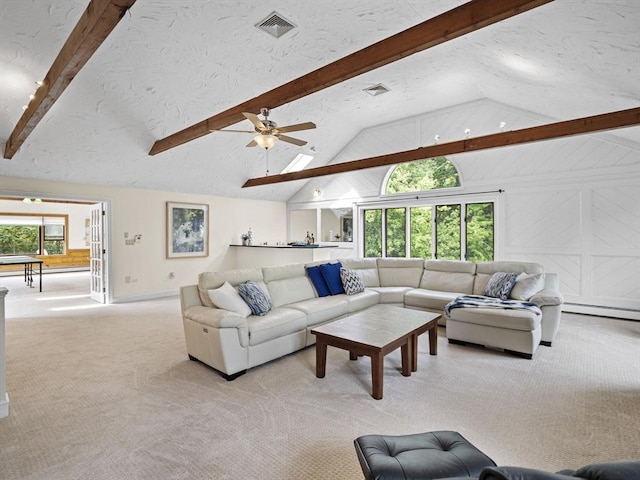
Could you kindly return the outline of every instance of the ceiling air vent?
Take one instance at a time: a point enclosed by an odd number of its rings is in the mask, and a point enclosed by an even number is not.
[[[277,12],[273,12],[265,19],[257,24],[256,23],[256,27],[264,31],[277,38],[278,38],[295,28],[295,25],[294,25],[279,14]]]
[[[372,86],[362,90],[372,96],[376,96],[381,95],[390,91],[390,89],[385,86],[381,84],[377,84],[377,85]]]

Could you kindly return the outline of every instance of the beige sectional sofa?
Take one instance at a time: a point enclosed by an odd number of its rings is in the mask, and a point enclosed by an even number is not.
[[[357,271],[365,287],[364,291],[351,295],[343,294],[319,297],[305,268],[322,262],[201,273],[197,285],[184,286],[179,290],[187,350],[190,359],[200,361],[216,369],[227,379],[233,379],[248,369],[304,348],[315,343],[315,336],[309,333],[313,327],[381,303],[442,313],[445,306],[460,295],[482,293],[493,272],[540,273],[543,266],[532,263],[510,262],[474,263],[470,262],[405,258],[350,258],[337,260],[345,268]],[[505,349],[531,356],[540,343],[551,345],[559,326],[562,298],[558,290],[557,275],[546,272],[544,289],[530,300],[540,306],[541,313],[527,325],[516,316],[516,334],[509,325],[514,322],[514,310],[496,308],[488,309],[466,309],[461,319],[443,315],[440,325],[447,325],[448,340],[461,343],[476,343]],[[215,307],[208,291],[221,288],[227,282],[234,288],[247,281],[255,282],[269,297],[273,308],[264,315],[243,315]],[[473,318],[483,318],[489,333],[489,341],[485,340],[485,334]],[[499,326],[502,320],[504,333]]]

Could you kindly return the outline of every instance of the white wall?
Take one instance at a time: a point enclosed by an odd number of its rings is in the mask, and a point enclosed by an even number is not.
[[[241,234],[252,228],[255,243],[274,243],[286,240],[286,204],[282,202],[271,202],[148,190],[62,183],[30,179],[3,177],[0,187],[4,194],[18,193],[30,196],[107,201],[111,220],[109,236],[111,257],[110,262],[112,283],[110,287],[114,301],[124,301],[177,293],[179,286],[196,283],[199,272],[235,268],[235,253],[228,245],[241,243]],[[210,213],[209,257],[166,259],[166,205],[166,201],[209,204]],[[142,235],[142,241],[133,245],[125,245],[124,232]],[[130,277],[131,283],[125,283],[125,277]],[[175,272],[175,278],[170,278],[170,272]]]
[[[68,249],[85,249],[89,248],[88,239],[85,238],[85,220],[90,219],[90,207],[86,205],[63,203],[25,203],[21,201],[4,200],[0,200],[0,212],[19,213],[24,213],[41,215],[54,214],[68,214]],[[5,186],[3,179],[3,187]]]
[[[640,318],[640,126],[625,130],[636,142],[616,136],[614,131],[448,156],[458,166],[465,194],[505,189],[498,201],[496,259],[517,259],[542,263],[547,271],[558,273],[565,301],[574,305],[566,305],[567,310],[581,311],[581,305],[595,306],[588,313],[611,312],[597,309],[603,307],[634,310],[629,315]],[[506,122],[505,130],[513,130],[556,121],[533,113],[516,109],[488,100],[482,100],[364,130],[349,143],[331,163],[337,163],[411,149],[434,143],[434,136],[439,134],[441,143],[464,138],[464,129],[470,128],[472,137],[498,132],[500,122]],[[314,204],[313,189],[322,188],[324,202],[333,206],[349,206],[354,202],[379,201],[388,166],[315,179],[298,192],[288,203],[290,209]],[[629,314],[620,309],[615,315],[624,316]]]

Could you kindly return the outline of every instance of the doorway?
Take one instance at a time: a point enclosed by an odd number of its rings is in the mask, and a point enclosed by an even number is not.
[[[86,293],[97,303],[111,303],[108,230],[109,222],[109,202],[98,199],[75,199],[55,198],[44,195],[12,196],[0,196],[0,228],[4,225],[9,234],[0,238],[1,254],[16,254],[34,256],[43,260],[43,293],[47,290],[47,275],[52,274],[79,271],[87,271]],[[16,242],[8,242],[12,237],[8,224],[17,224],[42,223],[42,228],[38,227],[43,237],[38,240],[40,245],[44,245],[45,235],[54,230],[45,228],[49,218],[56,218],[56,239],[64,244],[63,252],[56,251],[53,255],[44,248],[35,248],[31,245],[16,245]],[[22,274],[17,272],[0,272],[1,276]]]

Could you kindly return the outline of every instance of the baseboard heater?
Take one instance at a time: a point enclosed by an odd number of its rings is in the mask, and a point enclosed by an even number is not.
[[[563,312],[586,314],[590,315],[617,318],[622,319],[640,321],[640,310],[625,308],[591,305],[565,302],[562,307]]]

